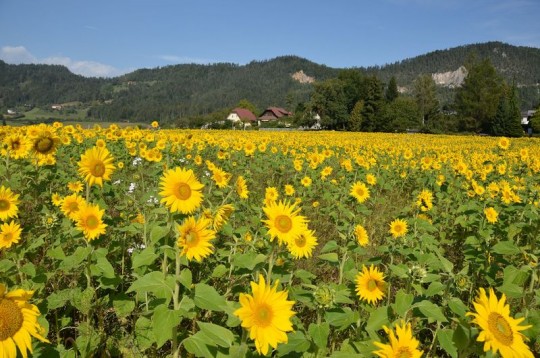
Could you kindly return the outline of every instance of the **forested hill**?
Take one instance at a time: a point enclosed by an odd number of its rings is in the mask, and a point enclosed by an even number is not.
[[[270,60],[256,61],[243,65],[224,63],[207,65],[185,64],[149,69],[141,69],[116,78],[87,78],[73,74],[64,67],[57,65],[10,65],[0,61],[0,110],[27,105],[47,107],[52,104],[79,101],[89,108],[89,116],[110,120],[130,119],[147,121],[157,119],[166,122],[182,117],[205,114],[234,106],[242,99],[246,99],[261,109],[273,105],[292,109],[300,102],[307,101],[312,90],[312,84],[308,82],[302,83],[291,76],[300,71],[317,81],[337,77],[340,69],[327,67],[296,56],[282,56]],[[436,51],[394,63],[366,68],[355,68],[360,72],[377,76],[385,83],[394,75],[400,88],[408,88],[419,75],[454,71],[475,57],[481,59],[488,57],[499,73],[510,83],[515,80],[521,91],[522,107],[529,107],[538,103],[538,84],[540,80],[540,49],[514,46],[498,42],[489,42]]]

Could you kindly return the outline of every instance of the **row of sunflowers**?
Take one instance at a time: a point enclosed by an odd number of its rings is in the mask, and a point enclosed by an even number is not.
[[[540,143],[534,138],[515,139],[480,137],[328,132],[267,132],[164,130],[155,121],[150,129],[95,126],[91,129],[61,124],[0,128],[0,357],[35,356],[211,357],[242,356],[369,357],[472,357],[477,356],[532,357],[540,351],[540,290],[538,266],[540,227]]]

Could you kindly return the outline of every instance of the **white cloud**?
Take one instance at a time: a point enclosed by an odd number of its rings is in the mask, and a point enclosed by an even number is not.
[[[114,77],[128,72],[128,70],[124,70],[118,69],[112,66],[92,61],[87,61],[83,60],[79,61],[74,60],[68,57],[60,56],[53,56],[41,59],[37,58],[33,55],[23,46],[17,46],[13,47],[9,46],[0,47],[0,59],[1,59],[8,63],[15,64],[31,63],[42,64],[54,64],[66,66],[71,72],[87,77]]]
[[[5,62],[14,64],[29,63],[34,63],[38,61],[29,51],[27,51],[25,47],[21,46],[17,46],[13,47],[9,46],[5,46],[0,49],[0,59],[4,60]]]

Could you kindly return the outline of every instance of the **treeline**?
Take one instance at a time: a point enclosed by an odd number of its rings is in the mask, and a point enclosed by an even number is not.
[[[403,95],[399,93],[396,78],[392,77],[386,85],[375,75],[366,75],[358,70],[342,70],[337,77],[315,84],[310,100],[297,106],[295,116],[296,124],[311,128],[318,122],[323,128],[335,130],[395,132],[416,131],[432,133],[467,132],[515,137],[523,135],[525,129],[521,123],[520,101],[516,82],[508,83],[496,70],[489,58],[478,59],[474,55],[465,64],[468,74],[463,83],[455,92],[451,103],[442,106],[437,94],[437,87],[431,75],[421,74],[413,80],[410,93]]]
[[[0,110],[4,113],[9,108],[21,107],[25,105],[49,108],[51,104],[78,101],[83,102],[88,111],[88,118],[106,120],[125,120],[149,122],[158,119],[162,123],[197,123],[207,117],[217,117],[216,113],[233,108],[241,99],[246,99],[258,108],[263,109],[269,106],[277,106],[305,114],[305,108],[323,108],[322,98],[340,97],[344,91],[346,99],[344,107],[324,109],[324,119],[329,127],[346,128],[354,107],[366,117],[369,110],[382,117],[382,107],[386,116],[412,109],[405,102],[414,100],[415,80],[422,76],[430,77],[432,73],[453,71],[466,64],[470,58],[489,59],[499,76],[508,84],[515,83],[520,109],[531,109],[538,106],[540,74],[540,49],[514,46],[496,42],[490,42],[437,51],[391,64],[366,68],[355,68],[342,70],[320,65],[296,56],[283,56],[271,60],[255,61],[245,65],[223,63],[208,65],[185,64],[138,70],[116,78],[87,78],[73,74],[64,67],[56,65],[8,65],[0,60]],[[454,108],[456,89],[437,86],[434,93],[441,113],[450,113]],[[400,90],[405,90],[396,103],[390,101],[388,106],[381,106],[379,97],[382,87],[383,98],[392,78]],[[388,130],[390,121],[374,121],[367,119],[360,127],[367,130]],[[290,76],[299,70],[316,79],[314,84],[299,83]],[[403,118],[394,124],[399,128],[413,125]],[[345,82],[343,90],[338,89],[332,84]],[[438,126],[445,130],[446,124]],[[356,103],[363,98],[364,103]]]

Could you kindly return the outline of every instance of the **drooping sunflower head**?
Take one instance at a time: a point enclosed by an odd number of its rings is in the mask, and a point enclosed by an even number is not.
[[[0,188],[0,220],[6,220],[10,218],[17,217],[18,213],[18,206],[19,200],[18,202],[19,195],[12,192],[10,188],[7,188],[2,185]]]
[[[11,223],[4,223],[0,225],[0,248],[10,248],[14,243],[18,243],[20,239],[22,230],[19,224],[14,221],[9,222]]]
[[[100,209],[99,205],[95,204],[83,203],[78,211],[77,215],[77,221],[76,226],[78,230],[82,231],[85,237],[89,242],[95,239],[106,232],[107,223],[106,225],[102,219],[104,213],[104,209]]]
[[[313,230],[309,230],[306,226],[297,237],[292,240],[287,243],[288,250],[295,259],[308,258],[312,256],[313,249],[317,246],[317,239]]]
[[[292,309],[295,302],[287,300],[288,291],[277,291],[278,281],[275,282],[274,286],[270,286],[270,282],[267,283],[262,275],[259,275],[259,283],[251,282],[252,294],[247,294],[241,293],[239,299],[241,307],[233,313],[242,321],[240,325],[250,331],[250,339],[255,340],[255,345],[257,350],[260,354],[267,355],[270,346],[276,350],[279,343],[288,343],[288,338],[286,332],[292,331],[293,328],[290,319],[295,313]]]
[[[0,283],[0,351],[2,351],[4,357],[16,357],[18,349],[23,357],[27,357],[27,352],[32,352],[31,336],[43,342],[49,343],[47,339],[41,335],[44,329],[37,321],[40,313],[37,307],[27,301],[33,296],[33,291],[29,291],[20,289],[8,292],[5,285]]]
[[[359,245],[363,247],[368,245],[369,243],[369,237],[367,232],[365,228],[361,225],[356,225],[354,230],[354,234],[357,241]]]
[[[383,273],[378,270],[378,268],[373,266],[372,264],[369,268],[363,265],[362,272],[358,273],[356,277],[356,291],[359,298],[364,300],[370,303],[375,303],[383,298],[385,295],[386,282],[384,281],[384,277]]]
[[[96,146],[89,149],[83,154],[81,155],[81,159],[78,163],[79,169],[78,168],[79,173],[90,186],[96,184],[103,187],[103,180],[108,181],[115,168],[114,159],[106,147],[98,147]]]
[[[408,226],[406,221],[402,219],[395,219],[389,224],[390,228],[389,231],[395,239],[396,238],[401,237],[405,235],[406,234],[408,230]]]
[[[249,194],[249,190],[248,190],[246,181],[243,176],[239,176],[237,179],[235,186],[236,186],[236,191],[238,195],[241,199],[247,199]]]
[[[181,255],[185,255],[188,260],[195,260],[200,262],[212,253],[214,247],[211,242],[215,237],[215,232],[211,228],[211,221],[203,217],[196,219],[192,216],[186,218],[182,224],[177,226],[177,230],[179,234],[177,243],[181,250]]]
[[[161,202],[165,204],[172,213],[177,212],[185,214],[190,214],[200,207],[203,197],[201,191],[204,185],[198,181],[191,169],[188,170],[177,167],[176,168],[167,170],[161,178],[160,183],[161,192],[158,194],[162,197]]]
[[[525,318],[514,319],[510,314],[510,308],[506,301],[506,296],[502,294],[500,301],[491,287],[489,290],[489,298],[484,288],[480,288],[479,293],[474,303],[475,312],[469,312],[465,315],[474,317],[472,322],[480,326],[481,331],[477,339],[480,342],[484,342],[484,351],[490,350],[494,353],[500,352],[502,357],[528,357],[533,358],[533,354],[525,343],[523,334],[519,331],[525,330],[533,326],[521,326],[520,324]]]
[[[279,203],[273,202],[268,203],[263,209],[268,219],[262,220],[267,226],[271,241],[277,238],[280,245],[291,241],[301,234],[308,220],[303,216],[299,214],[300,209],[296,208],[295,204],[284,203],[280,201]]]
[[[213,218],[213,228],[215,231],[219,231],[223,225],[225,223],[226,223],[229,218],[234,211],[235,209],[233,205],[229,204],[225,204],[225,205],[220,206],[216,211]]]
[[[395,332],[385,326],[383,326],[384,331],[388,334],[389,340],[389,344],[384,344],[380,342],[374,342],[375,345],[381,349],[372,352],[380,357],[385,358],[407,357],[408,358],[419,358],[422,356],[423,352],[418,349],[419,344],[420,344],[418,340],[413,337],[411,325],[412,324],[403,322],[402,320],[401,325],[397,323]]]
[[[363,203],[364,202],[370,197],[370,193],[369,190],[365,184],[361,182],[357,182],[352,185],[350,193],[354,198],[356,198],[359,203]]]

